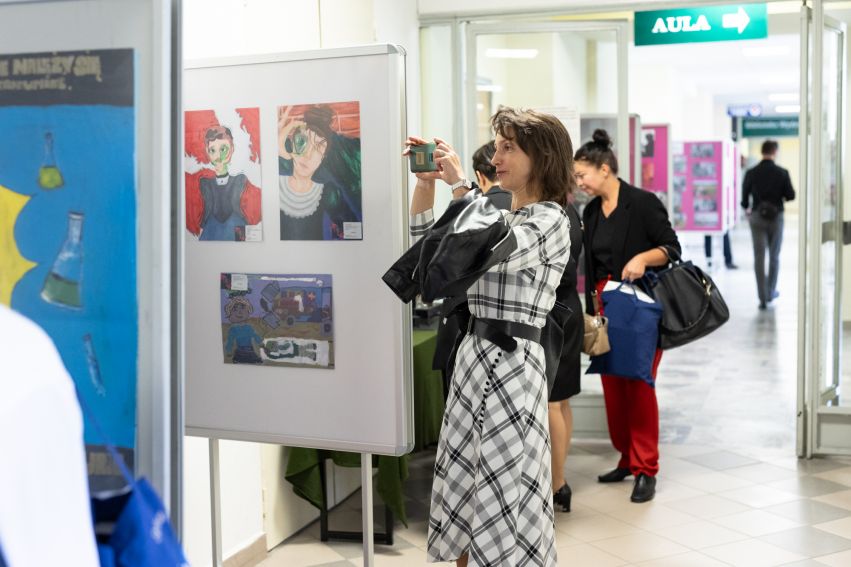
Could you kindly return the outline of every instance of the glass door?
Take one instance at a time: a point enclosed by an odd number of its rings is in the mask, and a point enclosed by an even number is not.
[[[607,21],[572,21],[473,23],[466,26],[466,52],[464,80],[465,146],[468,155],[492,138],[489,119],[500,105],[539,109],[559,116],[568,128],[575,149],[589,139],[594,127],[604,127],[613,138],[621,166],[621,176],[629,181],[632,168],[626,154],[637,149],[629,137],[630,125],[627,110],[627,39],[628,25],[624,20]]]
[[[851,297],[851,280],[846,284],[843,274],[845,247],[842,153],[844,149],[845,26],[825,15],[823,2],[818,0],[802,12],[802,100],[801,119],[802,174],[806,182],[802,197],[805,204],[802,211],[806,229],[801,231],[800,251],[806,266],[800,281],[799,353],[798,454],[808,457],[821,454],[851,454],[851,398],[842,396],[844,332],[850,318],[843,313],[843,307]]]

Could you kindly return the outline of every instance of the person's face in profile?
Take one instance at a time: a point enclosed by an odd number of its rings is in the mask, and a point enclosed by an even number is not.
[[[228,165],[232,159],[233,149],[233,145],[229,139],[225,138],[221,138],[210,141],[207,145],[207,151],[210,162],[217,174],[221,175],[227,172]]]
[[[327,149],[328,141],[323,137],[318,135],[310,129],[304,129],[300,130],[294,134],[294,152],[293,150],[294,176],[302,178],[311,178],[319,167],[323,160]]]
[[[497,133],[495,142],[496,150],[491,160],[495,168],[500,187],[513,192],[525,189],[530,179],[532,168],[532,159],[519,146],[514,138],[507,138]]]
[[[591,196],[599,195],[604,183],[604,180],[608,171],[608,165],[604,165],[598,169],[595,165],[584,160],[578,160],[574,162],[574,173],[578,188]]]

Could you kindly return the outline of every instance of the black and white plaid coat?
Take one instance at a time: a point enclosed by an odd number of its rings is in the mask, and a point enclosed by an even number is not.
[[[428,555],[431,562],[454,560],[469,551],[469,566],[491,567],[556,566],[551,482],[544,352],[538,343],[519,338],[515,352],[503,352],[495,344],[474,335],[467,335],[459,347],[438,445],[429,524]],[[508,259],[492,268],[467,291],[470,309],[476,317],[508,320],[542,328],[555,301],[555,291],[570,255],[569,219],[560,205],[542,201],[505,214],[518,242],[518,248]],[[434,222],[431,210],[413,217],[411,234],[422,236]]]

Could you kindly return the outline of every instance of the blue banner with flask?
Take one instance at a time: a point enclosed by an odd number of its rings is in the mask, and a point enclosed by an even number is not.
[[[135,441],[138,334],[134,74],[134,51],[129,49],[0,55],[0,271],[0,300],[40,324],[52,337],[81,395],[127,458],[132,459]],[[86,422],[86,443],[97,447],[100,442]],[[105,459],[90,459],[90,475],[100,474],[96,467]]]

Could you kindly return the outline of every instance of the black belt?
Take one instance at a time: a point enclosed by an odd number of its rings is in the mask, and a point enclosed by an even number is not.
[[[478,318],[471,316],[468,326],[468,333],[474,334],[495,344],[505,351],[512,352],[518,347],[515,338],[521,338],[540,343],[541,329],[530,325],[503,320]]]

